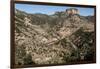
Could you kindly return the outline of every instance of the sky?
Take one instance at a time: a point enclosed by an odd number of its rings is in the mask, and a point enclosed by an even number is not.
[[[30,4],[32,5],[28,4],[15,4],[15,8],[28,13],[40,13],[44,14],[51,15],[58,11],[64,11],[69,8],[77,8],[79,10],[80,14],[80,15],[85,16],[94,15],[94,8],[90,8],[78,7],[62,6],[54,6],[44,5],[40,5]]]

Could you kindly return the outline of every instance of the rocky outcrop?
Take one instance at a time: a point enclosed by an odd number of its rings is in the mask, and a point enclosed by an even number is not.
[[[79,14],[79,10],[75,8],[69,8],[71,9],[66,9],[66,13],[69,15]]]

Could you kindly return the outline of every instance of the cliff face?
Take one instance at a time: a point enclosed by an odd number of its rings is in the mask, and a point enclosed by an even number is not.
[[[69,16],[70,15],[79,14],[79,10],[75,8],[69,8],[71,9],[67,9],[66,12]]]
[[[63,12],[56,12],[56,13],[52,15],[40,14],[30,14],[23,12],[19,10],[16,10],[15,15],[15,42],[16,48],[15,53],[16,51],[15,57],[16,63],[14,64],[21,65],[38,64],[56,64],[65,63],[73,61],[78,61],[84,60],[84,61],[89,59],[91,57],[90,61],[91,60],[93,60],[94,54],[94,49],[93,51],[94,45],[93,47],[94,41],[94,22],[90,22],[91,18],[84,17],[80,15],[75,15],[78,14],[78,10],[73,9]],[[70,15],[69,14],[74,14],[72,15],[68,16]],[[68,11],[69,11],[71,12],[69,13]],[[65,13],[67,12],[67,14]]]

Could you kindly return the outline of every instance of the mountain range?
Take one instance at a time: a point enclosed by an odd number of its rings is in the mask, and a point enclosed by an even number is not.
[[[94,35],[95,37],[94,29],[95,31],[94,27],[95,21],[94,16],[81,16],[80,14],[76,14],[68,15],[65,11],[63,12],[55,12],[54,14],[50,15],[38,13],[34,14],[27,13],[23,11],[21,11],[17,9],[15,9],[15,50],[15,64],[18,65],[23,65],[46,64],[64,64],[69,62],[86,61],[91,61],[93,60],[95,55],[94,44]]]

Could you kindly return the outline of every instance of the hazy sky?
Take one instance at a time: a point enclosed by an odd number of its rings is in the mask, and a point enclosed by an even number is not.
[[[15,4],[15,8],[20,10],[23,11],[27,12],[28,13],[41,13],[50,15],[55,13],[57,11],[64,11],[69,8],[77,8],[79,10],[80,14],[81,15],[86,16],[95,14],[94,13],[94,8],[89,8],[77,7],[63,6],[51,6],[47,5],[49,6],[45,5],[36,5],[32,4],[34,5],[30,4],[32,5],[26,4]]]

